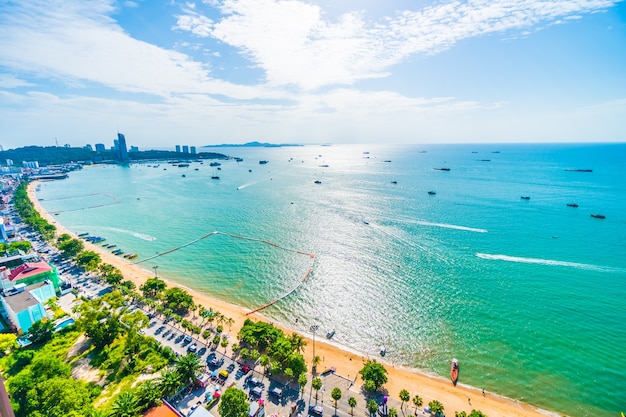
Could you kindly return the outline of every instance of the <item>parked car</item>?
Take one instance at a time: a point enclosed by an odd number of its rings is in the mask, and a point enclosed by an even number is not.
[[[317,417],[321,417],[323,414],[323,410],[321,406],[309,406],[309,414]]]
[[[195,343],[192,344],[187,347],[188,352],[195,353],[197,350],[197,344]]]

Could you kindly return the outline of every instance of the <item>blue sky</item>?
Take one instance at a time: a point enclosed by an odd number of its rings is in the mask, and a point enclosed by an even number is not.
[[[626,2],[609,0],[413,0],[212,0],[194,1],[30,0],[18,1],[0,0],[0,144],[6,149],[32,144],[41,145],[111,143],[118,130],[126,134],[127,142],[142,149],[255,141],[302,143],[626,142]]]

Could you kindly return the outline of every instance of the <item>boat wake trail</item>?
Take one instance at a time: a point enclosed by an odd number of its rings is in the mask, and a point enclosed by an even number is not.
[[[428,226],[453,229],[472,232],[481,233],[486,233],[489,232],[485,229],[472,228],[470,227],[441,223],[435,223],[423,221],[416,221],[416,224]]]
[[[480,258],[490,260],[497,260],[511,262],[535,264],[554,266],[569,267],[579,269],[602,272],[619,272],[620,269],[595,265],[563,261],[534,258],[517,257],[499,254],[492,254],[476,253],[475,255]]]
[[[103,228],[105,229],[117,232],[131,235],[139,239],[140,239],[147,241],[155,241],[156,239],[155,237],[145,234],[128,230],[124,229],[115,228],[111,227],[106,227],[108,228]]]

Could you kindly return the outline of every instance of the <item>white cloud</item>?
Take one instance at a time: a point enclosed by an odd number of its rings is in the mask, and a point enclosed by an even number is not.
[[[557,23],[560,18],[578,19],[580,14],[604,9],[617,2],[610,0],[560,0],[547,2],[540,0],[485,0],[455,1],[429,6],[420,11],[406,10],[378,22],[367,22],[359,12],[346,13],[332,23],[318,6],[295,0],[224,0],[219,7],[225,17],[214,23],[195,10],[179,17],[177,28],[205,37],[211,36],[241,50],[243,54],[265,71],[268,82],[273,85],[295,85],[306,90],[334,84],[352,84],[362,79],[388,76],[389,68],[415,54],[435,54],[449,48],[462,39],[513,30],[522,30],[541,23]]]

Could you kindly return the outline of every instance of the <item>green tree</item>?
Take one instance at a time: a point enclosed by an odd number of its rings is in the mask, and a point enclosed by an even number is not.
[[[388,411],[388,417],[398,417],[398,413],[397,409],[392,407]]]
[[[289,380],[293,379],[294,375],[293,370],[290,368],[285,368],[283,372],[284,376]]]
[[[176,367],[181,377],[181,381],[185,384],[191,383],[192,385],[196,383],[196,376],[201,368],[202,368],[202,364],[200,362],[200,358],[195,354],[191,352],[183,356],[178,356],[176,363]]]
[[[413,398],[412,401],[415,406],[415,414],[417,414],[417,409],[423,405],[423,400],[420,396],[416,394]]]
[[[337,414],[337,406],[338,402],[342,397],[342,392],[340,388],[336,387],[332,389],[331,396],[331,397],[334,401],[335,415]]]
[[[298,353],[304,353],[304,347],[306,346],[306,342],[304,338],[300,335],[294,332],[290,337],[290,342],[293,350]]]
[[[137,398],[132,391],[123,392],[117,397],[112,406],[112,411],[109,417],[134,417],[138,415],[140,409]]]
[[[444,407],[442,403],[437,400],[433,400],[428,403],[429,408],[431,409],[431,413],[437,416],[440,416],[444,414]]]
[[[487,415],[478,410],[474,410],[474,408],[468,416],[469,417],[487,417]]]
[[[100,262],[101,262],[101,258],[99,254],[93,251],[80,251],[75,257],[77,264],[82,267],[89,271],[96,271]]]
[[[462,412],[455,411],[455,417],[467,417],[467,413],[464,411],[460,411]]]
[[[48,320],[42,320],[37,322],[36,322],[30,327],[29,332],[30,335],[29,338],[30,341],[36,344],[40,343],[44,343],[52,339],[54,332],[55,328],[54,323]]]
[[[247,397],[245,392],[235,387],[229,387],[223,393],[218,409],[219,413],[221,417],[248,417],[249,408],[249,404],[246,400]]]
[[[370,399],[367,404],[367,409],[371,416],[373,416],[377,413],[378,409],[378,404],[375,399]]]
[[[312,387],[315,391],[315,398],[317,401],[318,397],[318,391],[322,388],[323,384],[322,380],[318,377],[317,377],[312,380]]]
[[[153,407],[162,404],[160,399],[163,393],[160,388],[161,388],[158,382],[154,380],[147,380],[142,383],[139,388],[137,392],[137,396],[138,404],[140,404],[140,412],[145,411]]]
[[[354,416],[354,408],[356,407],[357,403],[357,402],[356,398],[351,396],[351,397],[348,398],[348,405],[350,406],[351,410],[351,415]]]
[[[59,249],[63,254],[66,258],[72,258],[76,256],[80,252],[84,250],[84,243],[77,239],[69,239],[71,240],[66,240],[59,244]]]
[[[298,379],[298,383],[300,387],[301,395],[302,396],[304,392],[305,387],[308,381],[307,376],[305,373],[303,373],[299,375]]]
[[[272,362],[270,365],[270,374],[277,374],[281,372],[282,368],[281,364],[278,362]]]
[[[169,308],[178,313],[182,314],[186,314],[194,305],[193,299],[189,293],[183,289],[178,287],[175,287],[166,289],[163,294],[163,298]]]
[[[165,398],[170,398],[177,392],[181,385],[181,376],[176,368],[169,368],[162,371],[160,378],[158,379],[158,383],[159,387]]]
[[[387,372],[383,365],[379,363],[375,360],[368,360],[363,367],[358,373],[361,374],[363,381],[373,381],[375,389],[373,390],[377,390],[381,387],[388,381]]]
[[[401,403],[401,411],[404,405],[404,404],[410,400],[410,394],[408,390],[404,389],[402,389],[399,394],[399,396],[402,402]]]
[[[18,347],[16,340],[17,339],[16,335],[9,333],[0,333],[0,356],[4,355],[7,351],[11,351]]]
[[[222,337],[220,344],[221,347],[225,349],[224,354],[226,353],[227,348],[229,344],[229,341],[227,337]]]
[[[158,277],[154,277],[146,280],[146,281],[140,288],[140,289],[146,298],[156,298],[160,294],[166,289],[166,285],[165,281],[158,278]]]
[[[34,388],[28,392],[28,403],[25,410],[20,409],[20,414],[29,416],[34,415],[53,417],[79,416],[92,409],[91,404],[93,400],[93,394],[87,387],[86,383],[69,378],[54,377],[37,383]]]
[[[364,390],[368,393],[372,393],[376,391],[376,387],[375,382],[371,380],[367,380],[363,385]]]

